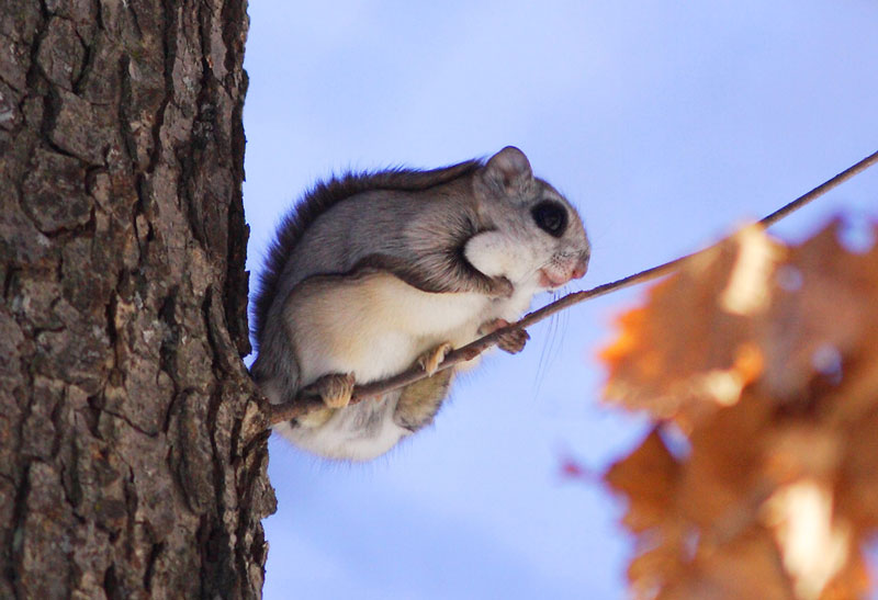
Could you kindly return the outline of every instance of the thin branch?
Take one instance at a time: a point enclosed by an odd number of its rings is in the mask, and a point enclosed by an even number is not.
[[[449,353],[439,367],[440,371],[474,358],[496,344],[505,332],[520,328],[524,329],[575,304],[639,283],[655,279],[679,268],[682,264],[708,250],[709,247],[615,281],[603,284],[588,290],[571,293],[525,316],[517,322],[493,332]],[[829,180],[760,220],[760,224],[766,228],[809,203],[878,162],[877,151]],[[354,389],[351,404],[395,390],[425,378],[426,374],[418,365],[395,376],[379,381],[358,385]],[[268,407],[268,420],[271,425],[301,416],[323,406],[319,398],[298,398],[292,402]]]

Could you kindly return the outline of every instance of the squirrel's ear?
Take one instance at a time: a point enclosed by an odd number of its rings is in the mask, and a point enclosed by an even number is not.
[[[527,184],[534,178],[529,161],[522,151],[512,146],[507,146],[490,158],[483,170],[482,176],[488,185],[507,194],[512,194],[522,191]]]

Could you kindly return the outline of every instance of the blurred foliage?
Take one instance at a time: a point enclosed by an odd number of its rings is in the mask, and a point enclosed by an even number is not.
[[[605,401],[631,411],[647,411],[656,427],[631,454],[613,465],[603,479],[628,502],[622,524],[636,536],[636,553],[627,570],[633,596],[640,598],[699,598],[824,599],[865,597],[871,588],[862,549],[878,528],[878,246],[850,252],[840,240],[845,225],[838,219],[800,246],[785,246],[756,226],[748,227],[685,264],[679,272],[650,288],[645,305],[620,315],[616,340],[601,353],[609,371]],[[870,223],[867,229],[878,237],[878,225]]]

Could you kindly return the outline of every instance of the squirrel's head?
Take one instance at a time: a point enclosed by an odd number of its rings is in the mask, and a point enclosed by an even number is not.
[[[516,286],[525,285],[538,289],[553,289],[585,274],[590,256],[590,245],[581,219],[575,208],[556,190],[545,181],[534,177],[527,157],[517,148],[509,146],[497,153],[474,175],[473,184],[481,221],[487,224],[487,229],[471,238],[464,247],[465,258],[478,270],[492,277],[505,276]]]

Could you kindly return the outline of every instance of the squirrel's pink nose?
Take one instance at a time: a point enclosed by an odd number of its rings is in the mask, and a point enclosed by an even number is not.
[[[584,276],[587,271],[590,260],[591,253],[590,248],[580,254],[580,259],[577,265],[574,270],[574,278],[580,278]]]
[[[574,267],[571,274],[571,279],[577,279],[582,278],[585,274],[587,270],[590,256],[588,254],[584,254],[577,263]]]

